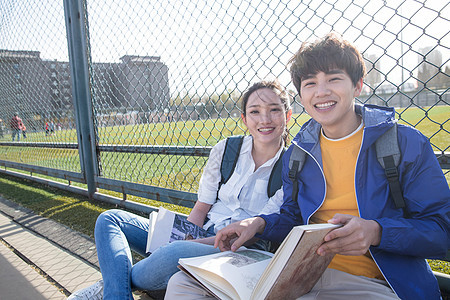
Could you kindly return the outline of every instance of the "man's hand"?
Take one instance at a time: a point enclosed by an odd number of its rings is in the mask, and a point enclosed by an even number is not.
[[[256,233],[263,233],[265,226],[265,220],[259,217],[254,217],[233,223],[222,229],[218,231],[215,239],[214,246],[216,249],[218,246],[221,251],[226,251],[228,250],[235,251],[245,243],[253,238]]]
[[[352,256],[364,255],[368,250],[370,246],[378,246],[381,240],[381,226],[376,221],[363,219],[355,216],[342,214],[337,214],[327,222],[334,224],[343,224],[344,226],[333,230],[324,237],[325,243],[320,246],[316,252],[320,255],[325,255],[331,253],[345,255],[354,255]]]

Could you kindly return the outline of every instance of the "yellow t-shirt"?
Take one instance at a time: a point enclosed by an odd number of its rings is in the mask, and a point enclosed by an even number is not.
[[[325,223],[337,213],[359,216],[357,205],[355,187],[355,168],[358,155],[362,142],[363,126],[360,126],[354,133],[342,139],[334,140],[328,139],[322,134],[320,138],[323,167],[324,174],[326,179],[326,197],[323,204],[310,220],[314,223]],[[384,279],[381,273],[372,258],[368,251],[365,255],[359,256],[352,256],[336,255],[329,266],[330,268],[346,272],[355,275],[360,275],[372,278]]]

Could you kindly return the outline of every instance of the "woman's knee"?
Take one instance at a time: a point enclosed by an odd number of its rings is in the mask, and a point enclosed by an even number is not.
[[[116,209],[112,209],[103,212],[98,216],[95,225],[94,234],[99,231],[104,231],[107,227],[112,225],[119,226],[119,217],[123,212],[122,210]]]
[[[112,220],[116,219],[116,217],[115,216],[120,213],[120,210],[118,209],[112,209],[103,212],[98,216],[96,222],[96,226],[105,222],[109,222]]]

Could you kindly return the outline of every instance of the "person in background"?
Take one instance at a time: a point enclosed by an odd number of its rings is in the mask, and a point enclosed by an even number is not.
[[[16,112],[10,122],[11,132],[12,130],[12,141],[16,140],[15,139],[15,136],[17,136],[17,141],[20,141],[21,129],[22,119],[19,117],[17,112]]]
[[[48,121],[45,123],[44,129],[45,129],[46,136],[50,135],[50,129]]]
[[[299,94],[301,103],[312,119],[304,124],[283,157],[283,179],[284,201],[279,213],[264,214],[231,224],[217,233],[215,243],[221,250],[236,250],[248,240],[257,237],[280,243],[294,226],[313,223],[331,223],[344,225],[326,235],[323,243],[317,250],[317,255],[336,254],[328,268],[311,291],[298,299],[440,299],[439,286],[425,258],[443,258],[450,246],[450,190],[445,177],[427,138],[414,128],[398,124],[398,141],[401,153],[398,169],[401,188],[406,208],[397,208],[391,195],[388,180],[383,168],[376,158],[375,141],[396,123],[394,109],[372,105],[357,105],[354,100],[361,92],[365,70],[363,58],[356,48],[336,34],[331,33],[313,43],[304,43],[291,60],[290,69],[292,81]],[[206,299],[211,298],[195,282],[182,273],[177,273],[170,279],[165,299]],[[297,200],[293,199],[293,184],[289,177],[289,158],[295,146],[299,147],[307,153],[303,167],[296,177],[298,185]]]
[[[21,129],[24,140],[25,139],[27,138],[27,131],[26,127],[22,121],[21,123]]]
[[[49,124],[50,134],[51,135],[53,135],[55,131],[55,125],[52,119]]]
[[[242,96],[242,119],[250,135],[245,136],[234,171],[228,181],[220,186],[221,176],[220,168],[225,147],[226,140],[221,141],[213,147],[199,183],[198,199],[187,220],[209,231],[210,237],[204,239],[184,241],[175,241],[158,249],[150,255],[133,265],[130,247],[144,256],[150,220],[121,210],[109,210],[98,217],[95,228],[95,238],[99,262],[103,280],[89,287],[74,293],[68,299],[132,299],[133,288],[152,291],[165,289],[170,276],[178,271],[178,259],[220,252],[213,246],[215,233],[229,224],[262,213],[270,214],[278,211],[282,203],[283,193],[281,186],[271,198],[267,195],[267,187],[272,170],[284,150],[288,135],[287,124],[291,116],[289,96],[277,81],[264,81],[253,84]],[[270,251],[270,244],[265,240],[258,239],[247,243],[247,247]]]
[[[0,119],[0,138],[3,138],[4,136],[4,126],[3,121],[4,120]]]

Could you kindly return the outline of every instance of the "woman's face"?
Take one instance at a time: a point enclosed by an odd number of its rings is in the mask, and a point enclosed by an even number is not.
[[[284,106],[279,97],[270,88],[263,88],[255,91],[249,96],[246,106],[246,115],[241,116],[244,123],[253,137],[255,143],[272,144],[281,145],[282,134],[285,132],[286,124],[289,120],[292,111],[286,113]]]

